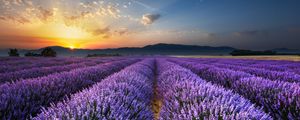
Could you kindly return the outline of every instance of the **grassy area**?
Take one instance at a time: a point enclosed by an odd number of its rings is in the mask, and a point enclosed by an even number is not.
[[[226,58],[241,59],[251,59],[266,60],[281,60],[296,61],[300,61],[300,56],[294,55],[282,55],[266,56],[205,56],[197,55],[195,56],[175,56],[178,57],[182,57],[197,58]]]

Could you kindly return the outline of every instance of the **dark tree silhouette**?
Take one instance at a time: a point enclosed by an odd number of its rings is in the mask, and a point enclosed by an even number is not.
[[[32,52],[28,52],[23,55],[26,57],[38,57],[42,55],[40,54],[39,54]]]
[[[245,50],[235,50],[230,53],[232,56],[241,56],[256,55],[274,55],[278,54],[274,51],[259,51]]]
[[[52,48],[48,47],[44,49],[41,53],[42,56],[47,57],[56,57],[56,53]]]
[[[10,49],[9,53],[8,51],[9,56],[14,57],[19,57],[19,54],[17,49]]]

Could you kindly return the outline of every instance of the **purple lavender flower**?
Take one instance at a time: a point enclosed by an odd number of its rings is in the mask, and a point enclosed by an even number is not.
[[[163,106],[161,110],[160,117],[161,120],[170,119],[189,119],[187,120],[196,119],[272,119],[269,115],[265,114],[262,110],[258,109],[249,101],[240,96],[222,88],[211,84],[211,83],[206,82],[190,71],[175,64],[161,60],[158,63],[159,75],[158,80],[158,84],[160,89],[159,92],[162,96],[163,100]]]
[[[277,119],[300,119],[300,106],[299,102],[300,98],[300,88],[298,83],[293,83],[281,81],[272,81],[268,79],[264,79],[241,71],[234,71],[229,69],[221,68],[215,66],[211,64],[204,64],[193,62],[188,62],[182,61],[178,59],[172,59],[171,61],[175,62],[181,65],[190,69],[197,74],[202,78],[213,83],[223,86],[226,88],[230,89],[255,103],[260,106],[262,106],[267,113],[270,113],[271,116]]]
[[[128,67],[121,71],[107,78],[101,82],[95,85],[76,94],[72,95],[70,99],[52,106],[52,107],[43,110],[43,112],[33,119],[35,120],[56,119],[122,119],[153,119],[153,115],[150,104],[151,104],[152,91],[154,71],[154,59],[147,59],[141,62],[140,62]]]
[[[20,81],[13,83],[7,83],[0,85],[0,119],[25,119],[32,115],[33,116],[39,112],[42,106],[49,106],[49,104],[53,102],[57,102],[63,99],[67,95],[69,95],[90,86],[95,83],[100,81],[106,77],[120,70],[129,65],[138,61],[137,59],[127,59],[118,61],[101,64],[96,66],[77,69],[67,72],[58,73],[43,77],[25,80]]]

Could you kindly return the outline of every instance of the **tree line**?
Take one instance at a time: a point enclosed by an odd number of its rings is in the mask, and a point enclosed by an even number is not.
[[[46,48],[44,48],[41,52],[41,53],[28,52],[24,54],[24,56],[29,57],[56,57],[57,55],[56,50],[55,52],[52,48],[48,47]],[[18,50],[16,49],[10,49],[8,53],[9,56],[14,57],[19,57],[20,55]]]

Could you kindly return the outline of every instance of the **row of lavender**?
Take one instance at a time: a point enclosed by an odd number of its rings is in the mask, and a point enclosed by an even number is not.
[[[189,61],[192,60],[192,61],[194,60],[198,61],[200,63],[211,63],[228,64],[238,66],[246,66],[252,68],[259,68],[263,70],[275,71],[282,72],[289,72],[293,73],[300,74],[300,64],[299,62],[289,61],[283,61],[259,60],[255,60],[237,59],[214,59],[216,58],[210,59],[204,59],[198,58],[200,59],[185,59]]]
[[[224,88],[217,86],[203,80],[189,70],[188,70],[173,63],[168,62],[161,60],[163,61],[158,62],[159,71],[158,83],[160,89],[159,93],[160,93],[164,101],[163,106],[161,111],[161,115],[160,119],[163,120],[176,119],[180,120],[209,119],[248,119],[265,120],[272,119],[271,117],[263,112],[259,109],[255,108],[253,104],[251,104],[249,100],[245,99],[239,95],[235,94],[229,90],[225,90]]]
[[[99,82],[106,77],[114,73],[119,71],[125,67],[140,60],[135,58],[134,59],[126,58],[123,60],[119,60],[111,62],[107,62],[97,65],[89,67],[85,67],[63,72],[51,74],[43,77],[28,79],[26,79],[11,83],[5,83],[0,86],[0,118],[5,120],[6,119],[28,119],[31,115],[34,116],[41,111],[42,106],[46,107],[50,105],[50,103],[55,103],[65,98],[69,95],[75,93],[96,83]]]
[[[104,120],[117,119],[119,120],[124,119],[129,119],[144,120],[153,119],[153,114],[151,110],[151,98],[153,95],[152,89],[154,76],[154,59],[147,59],[128,67],[121,71],[107,78],[101,82],[95,85],[88,89],[86,89],[79,93],[72,95],[70,99],[66,101],[58,103],[57,105],[53,105],[49,108],[44,110],[41,114],[33,119],[39,120],[52,119],[97,119]]]
[[[26,69],[42,67],[46,67],[58,65],[62,65],[67,64],[76,63],[84,61],[88,61],[87,59],[79,58],[24,58],[23,60],[21,59],[10,61],[5,62],[1,62],[0,69],[0,73],[5,73],[22,70]]]
[[[33,63],[34,62],[46,60],[58,61],[65,60],[64,58],[55,58],[57,57],[52,58],[36,57],[0,57],[0,65],[20,65],[24,63],[29,64]]]
[[[276,79],[270,73],[269,76],[264,76],[264,74],[258,72],[265,72],[258,69],[260,68],[255,69],[258,71],[253,70],[253,68],[249,67],[245,64],[246,67],[236,66],[232,65],[228,65],[217,63],[210,61],[211,60],[206,61],[202,59],[198,60],[192,59],[194,60],[172,59],[170,61],[180,64],[180,65],[192,70],[195,73],[206,80],[232,90],[237,93],[250,100],[258,106],[262,106],[267,113],[270,113],[271,116],[278,119],[300,119],[300,88],[298,79],[295,79],[295,81],[290,81],[287,79],[288,74],[283,74],[287,76],[276,75],[280,77]],[[231,63],[236,63],[233,59]],[[273,73],[275,77],[276,76],[275,72]],[[187,62],[191,60],[193,62]],[[256,77],[260,75],[262,77]],[[274,79],[267,79],[272,78]]]
[[[81,68],[89,66],[97,65],[98,64],[107,62],[112,61],[119,60],[122,58],[117,58],[113,59],[98,59],[82,60],[74,62],[63,62],[63,64],[61,65],[56,65],[62,63],[53,63],[55,64],[54,66],[46,67],[41,67],[43,66],[38,67],[21,70],[17,71],[4,73],[0,73],[0,84],[6,82],[13,82],[18,80],[22,80],[26,79],[39,77],[44,76],[51,74],[56,73],[67,71],[69,71],[73,69]],[[24,66],[16,66],[22,68]],[[68,59],[65,60],[68,61]]]
[[[271,117],[259,109],[255,108],[249,101],[240,96],[222,88],[206,82],[190,71],[173,63],[165,61],[164,59],[159,59],[155,61],[152,59],[145,59],[107,78],[95,85],[76,94],[72,95],[70,99],[52,105],[51,107],[43,109],[42,113],[32,119],[38,120],[53,119],[136,119],[145,119],[150,120],[154,118],[154,114],[151,109],[151,99],[153,99],[153,93],[155,92],[153,88],[155,82],[157,82],[158,88],[157,92],[163,102],[159,118],[155,118],[156,119],[207,119],[272,119]],[[157,81],[155,81],[155,72],[157,72]]]
[[[18,60],[11,59],[10,61],[0,62],[0,73],[6,73],[18,71],[22,70],[35,68],[44,67],[58,66],[68,64],[72,64],[76,63],[93,61],[97,58],[78,58],[74,57],[68,58],[50,58],[36,57],[38,58],[32,57],[28,57],[30,58],[14,58]],[[100,60],[113,60],[117,58],[115,58],[103,58]]]
[[[253,65],[246,64],[248,63],[246,59],[245,62],[247,63],[243,64],[241,62],[234,60],[229,61],[228,59],[223,61],[218,61],[215,59],[201,60],[203,59],[189,59],[191,60],[186,60],[188,61],[200,63],[208,65],[213,65],[218,67],[231,69],[237,71],[241,71],[257,76],[272,80],[286,81],[289,82],[300,82],[300,74],[297,74],[297,69],[293,71],[293,68],[289,69],[291,70],[281,71],[271,70],[267,69],[269,65],[267,64],[272,64],[272,62],[267,62],[252,60],[251,64],[252,63],[255,67],[251,66]],[[286,68],[281,66],[281,65],[276,65],[277,68],[281,68],[283,69]],[[291,64],[293,64],[297,66],[296,63],[292,62]],[[283,63],[285,63],[284,60]],[[300,65],[300,63],[299,65],[298,68]]]

